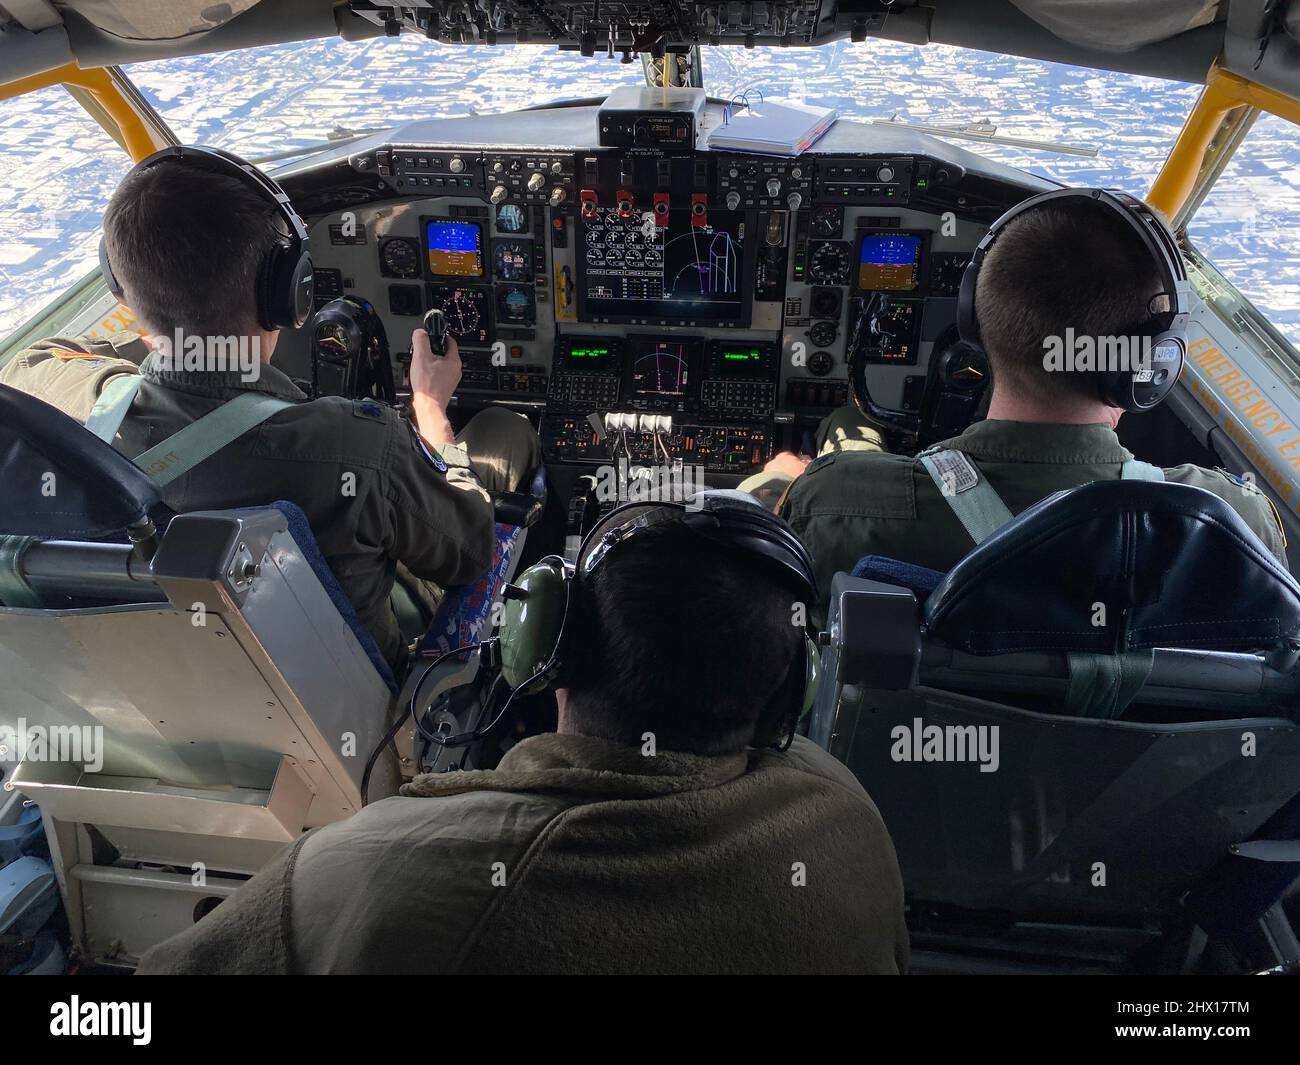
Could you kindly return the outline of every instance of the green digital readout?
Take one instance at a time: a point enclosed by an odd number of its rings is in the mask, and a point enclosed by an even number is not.
[[[760,376],[765,372],[769,355],[760,347],[735,347],[719,345],[715,350],[716,364],[717,370],[723,377],[749,379]]]
[[[575,348],[571,349],[569,353],[571,358],[579,359],[584,358],[603,358],[608,357],[611,353],[610,349],[606,348]]]

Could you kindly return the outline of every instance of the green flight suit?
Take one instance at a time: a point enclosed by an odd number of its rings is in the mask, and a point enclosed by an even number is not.
[[[304,510],[326,560],[390,663],[400,665],[406,653],[390,597],[399,563],[414,576],[444,588],[475,581],[490,565],[495,541],[493,509],[487,491],[514,491],[541,460],[537,437],[526,419],[502,408],[488,409],[473,417],[455,444],[428,450],[411,423],[387,405],[332,397],[311,400],[275,366],[261,363],[256,379],[244,381],[239,373],[168,368],[133,335],[94,342],[54,337],[17,354],[0,372],[0,383],[15,386],[84,421],[104,385],[117,373],[140,373],[145,379],[113,443],[120,452],[134,458],[238,394],[253,391],[294,402],[167,486],[163,499],[177,512],[261,505],[286,499]]]
[[[923,465],[915,458],[884,453],[830,451],[814,461],[787,491],[780,511],[804,542],[813,559],[820,595],[828,595],[833,573],[848,571],[865,555],[879,555],[946,571],[975,546]],[[940,445],[963,452],[975,462],[1011,512],[1016,515],[1052,493],[1099,480],[1119,478],[1121,465],[1134,457],[1107,424],[1064,425],[985,420]],[[1273,504],[1259,489],[1224,472],[1186,464],[1164,470],[1166,481],[1203,488],[1227,500],[1280,562],[1286,565],[1285,536]]]

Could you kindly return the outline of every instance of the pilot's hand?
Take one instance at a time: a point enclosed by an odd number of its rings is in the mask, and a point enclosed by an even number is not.
[[[434,355],[427,332],[422,328],[416,328],[412,333],[409,379],[412,395],[411,406],[417,429],[428,444],[435,446],[454,443],[455,437],[446,413],[447,406],[459,383],[461,376],[461,361],[455,339],[449,335],[446,339],[446,353],[442,356]]]
[[[446,354],[439,356],[433,353],[427,332],[422,328],[413,330],[411,342],[410,385],[413,396],[426,396],[445,410],[460,381],[462,370],[462,365],[456,341],[451,335],[446,336]]]
[[[764,472],[772,473],[794,479],[798,478],[805,470],[811,461],[809,457],[795,454],[788,451],[783,451],[774,456],[765,465]]]

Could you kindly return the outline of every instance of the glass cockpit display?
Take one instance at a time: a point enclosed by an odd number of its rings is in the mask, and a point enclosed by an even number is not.
[[[629,365],[629,397],[634,401],[647,401],[670,404],[686,398],[693,380],[700,349],[699,341],[684,341],[643,336],[628,337],[630,350]]]
[[[424,218],[423,225],[426,265],[429,276],[478,279],[485,275],[482,230],[478,222],[456,219]]]
[[[746,245],[747,222],[744,212],[709,211],[707,226],[693,226],[690,210],[670,210],[668,226],[658,226],[652,212],[636,212],[624,219],[615,208],[600,208],[594,219],[578,221],[579,315],[586,320],[679,324],[748,325],[751,299],[749,268],[754,253]]]
[[[869,232],[862,235],[859,247],[857,283],[858,289],[865,292],[910,293],[921,287],[921,266],[924,242],[923,234],[902,232]]]
[[[507,203],[498,205],[496,212],[496,225],[498,232],[514,234],[527,232],[528,226],[528,209],[522,206]]]
[[[522,282],[530,279],[533,273],[533,253],[531,240],[496,240],[493,245],[494,275],[496,280],[507,282]]]
[[[489,302],[486,290],[452,285],[428,285],[429,306],[443,310],[447,320],[447,331],[464,345],[485,345],[489,337]]]

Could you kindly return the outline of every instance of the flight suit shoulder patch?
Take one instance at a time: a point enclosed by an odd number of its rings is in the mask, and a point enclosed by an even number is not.
[[[813,460],[805,469],[803,476],[809,476],[833,464],[837,456],[836,452],[830,452]]]
[[[352,401],[352,412],[355,417],[371,420],[382,421],[385,415],[385,407],[374,399],[361,398]]]

